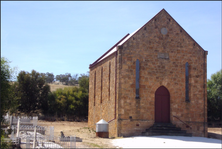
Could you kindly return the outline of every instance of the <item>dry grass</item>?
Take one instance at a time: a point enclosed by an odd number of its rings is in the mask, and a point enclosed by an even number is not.
[[[56,91],[56,90],[61,88],[62,89],[66,88],[67,86],[69,88],[74,87],[78,87],[76,86],[72,86],[59,84],[50,84],[52,83],[48,84],[50,86],[50,90],[51,92]]]
[[[96,137],[96,131],[88,127],[88,123],[86,122],[78,122],[60,121],[51,122],[47,121],[39,120],[38,123],[39,126],[54,126],[54,136],[59,136],[61,135],[61,131],[63,131],[64,135],[67,136],[73,136],[80,137],[82,140],[82,142],[77,142],[76,147],[79,148],[114,148],[110,141],[113,139],[105,138],[100,138]]]
[[[213,133],[219,134],[222,135],[222,128],[218,128],[220,127],[216,128],[208,128],[208,132]]]
[[[52,122],[40,120],[38,121],[38,125],[43,126],[54,126],[54,136],[59,136],[62,134],[59,132],[63,131],[64,135],[67,136],[74,136],[79,137],[81,138],[83,142],[77,142],[77,148],[116,148],[111,144],[111,140],[123,138],[124,137],[119,137],[111,139],[112,138],[100,138],[96,137],[96,135],[95,130],[92,129],[88,127],[88,123],[86,122],[78,122],[62,121],[58,121]],[[218,134],[222,134],[222,128],[208,128],[208,132],[210,132]]]

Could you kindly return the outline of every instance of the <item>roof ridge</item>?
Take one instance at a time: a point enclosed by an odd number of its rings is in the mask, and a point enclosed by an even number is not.
[[[93,67],[94,66],[99,62],[102,60],[106,59],[109,55],[113,53],[108,54],[110,53],[108,52],[111,52],[111,50],[116,50],[114,49],[116,46],[120,46],[122,45],[136,34],[146,25],[149,23],[156,17],[161,13],[165,12],[169,17],[173,19],[174,22],[175,20],[175,22],[191,39],[192,40],[204,51],[205,51],[193,38],[189,35],[183,27],[181,27],[181,25],[167,12],[164,8],[155,15],[141,27],[136,30],[131,34],[129,34],[129,33],[125,36],[118,42],[105,53],[94,62],[95,63],[90,64],[89,68]],[[112,53],[117,52],[115,51]]]

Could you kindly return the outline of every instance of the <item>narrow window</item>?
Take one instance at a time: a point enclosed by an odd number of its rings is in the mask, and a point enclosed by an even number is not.
[[[101,102],[99,103],[102,103],[102,93],[103,81],[103,66],[101,69]]]
[[[111,62],[109,62],[109,66],[108,79],[109,79],[108,82],[108,98],[110,101],[110,82],[111,68]]]
[[[136,63],[136,97],[134,98],[139,99],[139,61],[137,58]]]
[[[94,77],[94,105],[95,107],[95,103],[96,93],[96,72],[95,70]]]
[[[189,102],[189,66],[188,62],[186,62],[185,67],[185,77],[186,75],[185,82],[186,80],[185,87],[186,97],[185,101]]]

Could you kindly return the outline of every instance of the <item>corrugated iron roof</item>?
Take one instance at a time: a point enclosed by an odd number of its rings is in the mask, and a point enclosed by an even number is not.
[[[100,62],[101,61],[107,57],[115,52],[116,52],[117,48],[117,46],[120,46],[124,43],[132,36],[141,28],[138,28],[138,29],[131,34],[130,34],[118,44],[114,47],[105,55],[100,59],[97,61]]]

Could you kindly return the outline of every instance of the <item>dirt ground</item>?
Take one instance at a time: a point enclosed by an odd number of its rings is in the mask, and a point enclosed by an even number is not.
[[[213,133],[219,134],[222,135],[222,128],[218,128],[220,127],[216,128],[208,128],[208,132]]]
[[[116,148],[110,143],[112,139],[106,138],[100,138],[96,137],[96,132],[88,127],[88,123],[86,122],[78,122],[60,121],[52,122],[39,120],[38,123],[39,126],[54,126],[54,136],[61,136],[61,131],[63,131],[64,135],[67,136],[74,136],[78,137],[82,139],[82,142],[76,142],[76,147],[79,148]]]
[[[72,87],[76,87],[74,86],[64,85],[60,83],[61,84],[57,84],[53,83],[54,84],[50,83],[48,85],[50,86],[50,90],[51,92],[56,91],[56,90],[61,88],[62,89],[67,88],[65,87],[70,87],[68,88]]]
[[[74,136],[78,137],[82,139],[82,142],[77,142],[76,145],[77,148],[116,148],[111,144],[111,140],[113,139],[107,138],[100,138],[96,137],[96,135],[95,131],[89,128],[88,127],[88,123],[86,122],[78,122],[60,121],[52,122],[39,120],[38,123],[39,126],[54,126],[54,136],[61,136],[61,131],[63,131],[64,135],[67,136]],[[208,132],[219,134],[222,134],[222,128],[208,128]]]

